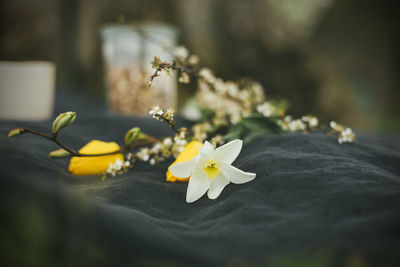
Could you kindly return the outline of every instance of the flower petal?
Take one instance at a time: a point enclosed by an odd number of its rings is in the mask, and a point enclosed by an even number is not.
[[[226,163],[221,162],[221,169],[222,173],[226,176],[229,181],[235,184],[240,184],[248,182],[252,180],[256,177],[256,174],[254,173],[245,172]]]
[[[212,144],[211,144],[207,141],[206,140],[204,144],[202,148],[201,146],[200,153],[200,158],[209,158],[214,152],[214,148]]]
[[[230,183],[229,181],[224,174],[220,173],[219,175],[212,180],[211,185],[208,191],[208,198],[211,199],[216,199],[220,194],[224,188],[224,187]]]
[[[215,156],[216,160],[230,164],[236,159],[240,152],[242,148],[243,141],[238,139],[236,139],[222,146],[218,147],[215,151]]]
[[[176,159],[170,166],[170,167],[176,164],[183,162],[189,161],[194,158],[199,154],[200,149],[203,145],[204,144],[198,141],[191,141],[191,142],[187,144],[184,148],[184,150],[180,153]],[[184,178],[174,176],[170,170],[168,169],[166,176],[166,181],[171,182],[181,181],[185,181],[185,182],[189,181],[189,176]],[[194,161],[194,166],[192,172],[193,172],[197,165]],[[164,143],[166,139],[164,139]]]
[[[197,159],[197,157],[193,157],[191,160],[183,162],[177,163],[173,165],[168,168],[174,176],[181,178],[186,178],[190,176],[191,175],[194,168],[195,162]]]
[[[198,172],[193,173],[192,177],[190,178],[187,190],[186,201],[186,202],[190,203],[195,201],[197,200],[206,193],[206,192],[210,187],[211,182],[202,171],[198,171]]]

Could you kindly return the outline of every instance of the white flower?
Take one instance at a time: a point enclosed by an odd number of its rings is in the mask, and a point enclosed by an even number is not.
[[[150,109],[149,114],[153,116],[153,118],[157,118],[158,116],[162,116],[164,112],[159,106],[153,106],[151,110]]]
[[[173,144],[172,139],[169,137],[168,137],[164,139],[163,142],[164,145],[169,146]]]
[[[143,148],[138,152],[136,153],[137,157],[141,160],[144,161],[148,161],[148,160],[150,156],[150,152],[148,148]]]
[[[314,117],[312,117],[311,119],[310,117],[309,124],[311,127],[315,127],[318,126],[319,120],[318,122],[318,118]]]
[[[119,158],[117,159],[116,160],[114,164],[116,170],[121,170],[123,165],[123,163]]]
[[[190,82],[190,76],[185,72],[181,73],[181,74],[178,80],[180,83],[189,84]]]
[[[151,149],[151,152],[155,153],[159,153],[162,148],[162,147],[161,143],[155,143]]]
[[[189,51],[183,46],[180,46],[176,47],[174,51],[174,55],[178,58],[182,60],[185,60],[189,55]]]
[[[199,76],[208,82],[212,84],[216,82],[217,79],[216,78],[210,69],[204,68],[202,68],[199,72]]]
[[[197,65],[199,62],[199,57],[196,55],[191,55],[188,59],[188,63],[191,65]]]
[[[288,122],[287,123],[292,121],[292,117],[289,115],[288,115],[284,117],[284,122]]]
[[[341,132],[338,139],[338,143],[341,144],[346,142],[350,143],[354,141],[355,137],[354,133],[353,133],[351,128],[347,128]]]
[[[122,162],[119,158],[113,163],[109,163],[109,166],[106,172],[111,175],[114,176],[116,176],[117,172],[118,172],[124,171],[124,162]]]
[[[225,83],[226,90],[230,96],[236,96],[239,90],[238,85],[235,83],[231,81],[229,81]]]
[[[314,128],[319,125],[317,124],[319,123],[318,118],[317,118],[313,116],[302,116],[302,121],[306,122],[311,128]]]
[[[265,102],[262,104],[257,106],[257,111],[263,115],[265,117],[269,117],[275,112],[275,108],[270,103],[266,102]]]
[[[200,150],[199,154],[190,160],[190,161],[178,163],[169,167],[169,169],[174,176],[184,178],[191,176],[187,190],[186,201],[189,203],[196,201],[208,191],[207,195],[210,199],[214,199],[218,197],[226,185],[227,185],[231,182],[235,184],[240,184],[248,182],[252,180],[256,177],[255,173],[244,172],[230,165],[237,158],[242,148],[242,140],[237,139],[215,149],[208,141],[205,141],[204,145]]]
[[[289,131],[293,132],[298,131],[305,130],[306,126],[305,125],[300,119],[298,119],[291,121],[288,125]]]

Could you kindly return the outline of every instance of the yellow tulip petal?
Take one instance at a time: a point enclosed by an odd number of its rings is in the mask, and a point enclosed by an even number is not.
[[[117,159],[124,160],[124,159],[122,154],[113,154],[113,155],[94,157],[72,157],[70,161],[69,167],[69,171],[75,175],[98,175],[106,172],[108,168],[110,163],[114,163]],[[120,148],[118,144],[114,142],[104,142],[97,140],[92,140],[78,151],[83,154],[98,154],[107,153],[111,152],[116,151]]]
[[[170,166],[174,165],[174,164],[191,160],[194,156],[198,155],[200,149],[203,145],[201,142],[197,141],[192,141],[186,145],[183,151],[179,154],[177,158]],[[183,182],[189,181],[190,177],[184,178],[177,177],[175,176],[168,170],[166,174],[166,181],[170,182],[174,182],[178,181]]]

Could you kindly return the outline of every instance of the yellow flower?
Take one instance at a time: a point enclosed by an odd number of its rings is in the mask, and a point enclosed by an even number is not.
[[[124,160],[123,155],[121,154],[113,154],[113,155],[94,157],[72,157],[70,161],[69,171],[75,175],[98,175],[106,172],[108,168],[110,163],[114,163],[117,159]],[[104,142],[97,140],[92,140],[78,151],[83,154],[98,154],[107,153],[119,150],[120,148],[118,144],[114,142]]]
[[[197,141],[192,141],[186,145],[184,149],[179,155],[177,158],[170,166],[181,162],[185,162],[190,160],[194,157],[199,153],[200,149],[203,145],[201,142]],[[170,182],[174,182],[179,181],[184,182],[189,181],[190,176],[185,178],[183,178],[177,177],[172,174],[168,168],[168,170],[166,174],[166,181]]]

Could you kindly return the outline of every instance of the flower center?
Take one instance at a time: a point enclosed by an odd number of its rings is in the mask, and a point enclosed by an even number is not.
[[[204,172],[207,174],[208,178],[212,179],[216,177],[221,171],[218,165],[214,160],[211,160],[207,162],[206,163],[204,166]]]

